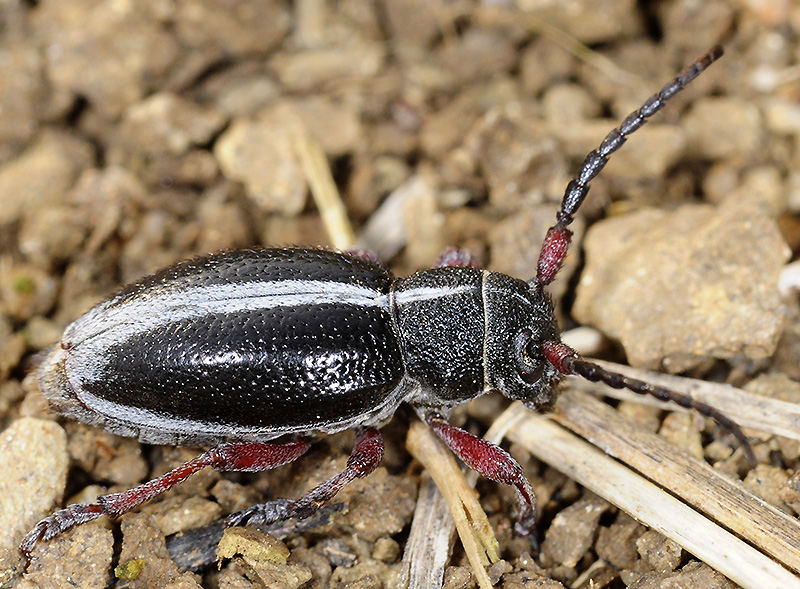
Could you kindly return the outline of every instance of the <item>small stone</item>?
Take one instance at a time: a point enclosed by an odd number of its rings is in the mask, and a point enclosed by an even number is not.
[[[359,78],[367,78],[376,74],[382,68],[385,57],[385,49],[381,44],[361,42],[351,47],[308,49],[295,53],[282,53],[270,62],[282,84],[290,91],[299,92],[308,92],[317,90],[326,84],[335,83],[346,77],[353,84],[357,83]]]
[[[283,542],[252,528],[231,527],[233,528],[226,528],[217,550],[218,559],[229,559],[238,554],[246,557],[246,559],[255,562],[263,562],[267,561],[280,564],[285,564],[290,554],[289,550]]]
[[[57,283],[53,277],[39,268],[32,265],[23,264],[13,265],[8,261],[0,261],[0,309],[11,318],[17,321],[26,321],[34,316],[46,314],[55,302]]]
[[[601,113],[599,105],[595,97],[591,96],[587,89],[574,83],[559,83],[548,88],[542,100],[544,117],[551,125],[579,125],[587,119],[597,118]]]
[[[800,471],[793,474],[779,491],[779,496],[782,501],[793,510],[795,514],[800,514]]]
[[[738,586],[723,575],[704,563],[696,561],[693,561],[684,566],[679,572],[668,577],[658,585],[658,589],[695,589],[701,587],[705,589],[736,589]]]
[[[46,45],[48,80],[57,87],[84,97],[107,118],[111,119],[119,115],[125,108],[141,99],[152,84],[165,74],[178,57],[179,49],[178,41],[167,31],[146,2],[136,2],[117,4],[97,3],[88,8],[82,0],[45,1],[37,7],[35,33]]]
[[[764,111],[765,123],[771,131],[778,133],[796,135],[800,135],[800,105],[794,101],[779,97],[775,97],[764,100]]]
[[[213,107],[199,105],[185,98],[169,92],[161,92],[152,95],[126,109],[119,127],[119,140],[124,148],[139,150],[151,156],[166,154],[180,155],[187,152],[191,147],[207,143],[221,128],[225,122],[224,116]]]
[[[132,487],[142,482],[148,474],[148,466],[142,455],[141,447],[137,440],[114,435],[104,430],[74,421],[67,421],[65,425],[69,442],[69,454],[76,465],[92,475],[94,479],[108,482],[125,487]]]
[[[545,539],[542,545],[542,560],[550,565],[557,564],[566,568],[572,568],[577,564],[591,546],[595,535],[600,517],[610,507],[608,503],[596,496],[588,493],[584,498],[557,514],[545,535]]]
[[[50,540],[40,542],[34,550],[33,557],[23,578],[23,583],[31,583],[30,589],[48,587],[106,587],[110,578],[112,559],[114,554],[113,537],[111,530],[97,522],[90,522],[71,529]]]
[[[735,158],[751,159],[762,149],[763,133],[763,124],[759,109],[751,100],[735,97],[706,97],[694,103],[687,114],[680,120],[680,125],[686,132],[687,141],[686,148],[692,156],[716,160]]]
[[[249,197],[265,212],[275,212],[288,216],[298,215],[305,206],[307,189],[306,180],[297,156],[292,130],[284,125],[277,125],[272,121],[239,119],[233,122],[217,141],[214,148],[214,154],[224,175],[230,179],[242,182]]]
[[[593,226],[585,241],[586,267],[581,278],[573,311],[579,321],[596,327],[621,342],[632,365],[653,368],[662,366],[673,372],[683,371],[709,358],[727,359],[742,355],[755,360],[768,357],[774,352],[783,327],[783,312],[777,287],[779,274],[789,254],[773,218],[758,205],[727,202],[717,208],[689,204],[671,212],[646,210],[606,220]]]
[[[235,513],[259,502],[260,498],[255,490],[249,487],[231,481],[223,478],[216,482],[209,492],[215,500],[222,508],[225,513]]]
[[[281,43],[289,31],[291,24],[289,9],[285,4],[255,0],[233,0],[222,4],[214,0],[179,0],[175,5],[176,11],[172,19],[177,37],[188,46],[224,56],[228,59],[265,55]]]
[[[411,49],[418,51],[425,51],[432,40],[442,32],[437,24],[435,6],[425,0],[393,0],[382,5],[393,42],[397,45],[401,52]]]
[[[471,570],[468,566],[448,566],[445,570],[442,589],[464,589],[475,586],[474,579]]]
[[[226,529],[218,548],[218,555],[220,559],[232,558],[236,555],[240,555],[246,565],[256,573],[266,587],[281,589],[297,589],[311,579],[312,575],[311,571],[308,567],[298,564],[287,564],[287,560],[290,554],[288,548],[280,541],[268,535],[253,529],[236,527]]]
[[[128,563],[136,559],[141,559],[144,563],[135,579],[128,580],[125,586],[129,589],[146,589],[154,587],[170,587],[186,589],[201,589],[199,582],[199,577],[189,572],[182,572],[172,560],[166,548],[164,536],[153,517],[143,513],[123,516],[121,528],[123,536],[122,549],[119,558],[120,564]]]
[[[526,572],[511,573],[504,576],[502,587],[504,589],[566,589],[565,585],[557,580],[549,578],[525,571]]]
[[[218,503],[199,497],[179,497],[170,497],[162,501],[145,507],[144,511],[152,515],[165,536],[192,529],[198,528],[212,523],[220,519],[222,511]]]
[[[360,562],[352,567],[337,567],[332,573],[330,587],[345,587],[355,589],[382,589],[388,586],[394,586],[392,581],[397,578],[397,567],[388,565],[382,562],[370,559],[364,562]]]
[[[783,502],[781,498],[782,491],[788,486],[789,480],[789,473],[784,469],[764,464],[759,464],[755,469],[750,471],[743,482],[744,486],[756,495],[774,506],[787,512],[790,511]]]
[[[698,416],[692,413],[670,413],[664,420],[659,431],[660,435],[681,448],[690,455],[698,459],[702,459],[704,452],[700,429],[696,425],[698,422]]]
[[[617,569],[631,569],[635,566],[638,559],[638,553],[635,540],[644,533],[644,527],[627,515],[621,515],[616,522],[609,527],[601,527],[598,534],[596,549],[598,556]]]
[[[0,549],[15,549],[22,538],[40,520],[51,513],[63,496],[69,463],[65,431],[55,422],[33,418],[21,418],[10,425],[0,436],[0,481]]]
[[[38,118],[47,94],[47,83],[42,75],[43,63],[42,53],[34,45],[26,43],[23,39],[16,40],[10,35],[4,36],[2,60],[3,74],[0,78],[0,117],[0,146],[17,143],[22,143],[28,140],[38,128]],[[3,155],[0,151],[0,159],[4,159]]]
[[[560,199],[567,173],[565,160],[546,123],[531,117],[530,113],[510,108],[501,113],[493,112],[486,116],[483,122],[478,160],[489,187],[489,200],[503,211],[528,210],[531,202],[556,201]]]
[[[395,540],[389,537],[381,537],[376,542],[372,554],[372,558],[378,560],[388,563],[395,562],[399,556],[401,551],[400,546]]]
[[[252,116],[265,108],[279,98],[281,89],[277,81],[260,65],[249,62],[231,67],[210,77],[203,85],[201,89],[201,97],[207,102],[213,102],[219,111],[232,118]]]
[[[636,543],[637,549],[645,567],[651,570],[663,572],[668,572],[674,570],[680,563],[682,551],[681,547],[675,542],[652,530],[648,530],[637,539]]]
[[[513,569],[512,565],[508,561],[501,559],[491,564],[486,570],[492,584],[492,585],[496,585],[505,574],[510,573]]]
[[[499,30],[470,28],[460,35],[447,38],[436,55],[438,63],[442,65],[451,77],[452,83],[462,86],[478,80],[487,78],[493,75],[498,75],[511,69],[517,62],[518,54],[511,38]]]
[[[0,228],[24,216],[34,216],[47,207],[62,203],[64,195],[70,189],[76,178],[80,169],[91,166],[93,160],[89,144],[66,134],[49,131],[43,134],[16,159],[5,164],[0,171]]]

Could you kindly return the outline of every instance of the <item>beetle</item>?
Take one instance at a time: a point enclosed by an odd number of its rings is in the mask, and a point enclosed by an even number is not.
[[[353,479],[366,476],[378,466],[385,448],[378,429],[403,402],[408,403],[462,461],[489,479],[514,486],[518,498],[517,532],[534,537],[536,506],[534,494],[518,463],[499,447],[446,422],[454,407],[494,389],[536,411],[554,405],[558,376],[570,374],[674,402],[712,418],[735,435],[752,464],[754,453],[741,429],[721,412],[688,396],[602,369],[560,342],[552,303],[545,290],[561,268],[571,241],[570,223],[587,195],[590,184],[616,150],[672,97],[722,55],[721,47],[712,48],[633,112],[590,153],[567,188],[554,226],[549,229],[542,246],[535,276],[527,281],[481,269],[466,251],[453,249],[443,254],[433,268],[399,279],[368,255],[299,248],[234,250],[193,259],[165,269],[122,289],[65,328],[61,342],[46,352],[37,369],[40,388],[58,413],[147,443],[205,445],[211,449],[162,476],[127,491],[99,496],[95,503],[73,504],[40,521],[19,546],[28,557],[37,543],[102,515],[120,516],[209,465],[221,471],[264,471],[291,462],[307,451],[314,435],[356,429],[356,442],[345,469],[301,498],[253,506],[228,518],[230,524],[308,517]]]

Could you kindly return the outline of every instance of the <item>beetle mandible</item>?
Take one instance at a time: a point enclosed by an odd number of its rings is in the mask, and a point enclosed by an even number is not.
[[[608,371],[584,359],[560,341],[552,304],[545,290],[561,268],[572,238],[568,227],[609,156],[671,98],[723,54],[717,46],[697,60],[632,113],[589,154],[567,188],[556,221],[543,242],[535,277],[527,281],[480,269],[468,254],[458,249],[443,254],[434,268],[399,279],[368,256],[312,249],[249,249],[219,253],[176,264],[126,287],[66,327],[61,342],[46,352],[37,369],[41,389],[59,413],[147,443],[205,445],[213,448],[167,474],[127,491],[99,496],[95,503],[71,505],[42,520],[24,539],[20,549],[29,556],[36,543],[105,514],[116,518],[208,466],[224,471],[261,471],[297,460],[309,447],[312,435],[356,428],[356,443],[345,470],[299,499],[253,506],[229,518],[229,523],[270,522],[290,517],[307,518],[349,482],[373,472],[383,456],[383,443],[378,428],[406,401],[460,459],[489,479],[514,486],[518,497],[517,532],[534,537],[536,498],[518,463],[501,448],[446,422],[452,408],[494,389],[536,411],[555,403],[557,376],[571,374],[693,408],[734,433],[752,463],[753,451],[740,428],[716,409],[678,393]],[[289,442],[270,441],[288,435]]]

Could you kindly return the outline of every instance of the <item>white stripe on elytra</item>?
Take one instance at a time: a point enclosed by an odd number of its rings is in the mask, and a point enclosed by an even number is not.
[[[101,380],[107,368],[107,351],[138,335],[170,323],[222,313],[232,313],[321,304],[334,304],[389,309],[389,295],[360,285],[329,281],[293,280],[235,283],[195,287],[183,290],[160,292],[151,297],[142,297],[121,303],[112,299],[96,307],[70,325],[65,332],[64,341],[71,346],[67,361],[70,378],[76,388],[83,388],[82,384]],[[463,285],[456,287],[421,287],[395,292],[395,303],[399,305],[457,295],[475,287]]]
[[[154,296],[142,296],[121,303],[113,299],[99,305],[71,324],[64,333],[64,341],[75,347],[109,330],[114,330],[114,339],[121,341],[139,333],[173,322],[222,313],[231,313],[320,304],[338,304],[368,307],[385,307],[384,295],[375,289],[341,282],[301,280],[273,281],[232,283],[204,286],[196,286],[186,289],[170,291],[155,291]]]

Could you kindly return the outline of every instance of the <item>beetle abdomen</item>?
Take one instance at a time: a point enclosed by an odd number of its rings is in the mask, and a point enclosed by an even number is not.
[[[342,429],[363,423],[397,405],[402,366],[399,347],[392,332],[387,293],[393,278],[385,269],[357,257],[320,250],[283,250],[249,250],[219,254],[180,264],[134,284],[77,320],[65,331],[63,371],[72,392],[82,405],[124,428],[139,429],[138,436],[153,440],[148,432],[157,421],[159,432],[170,432],[186,442],[207,443],[216,440],[263,439],[294,431]]]

